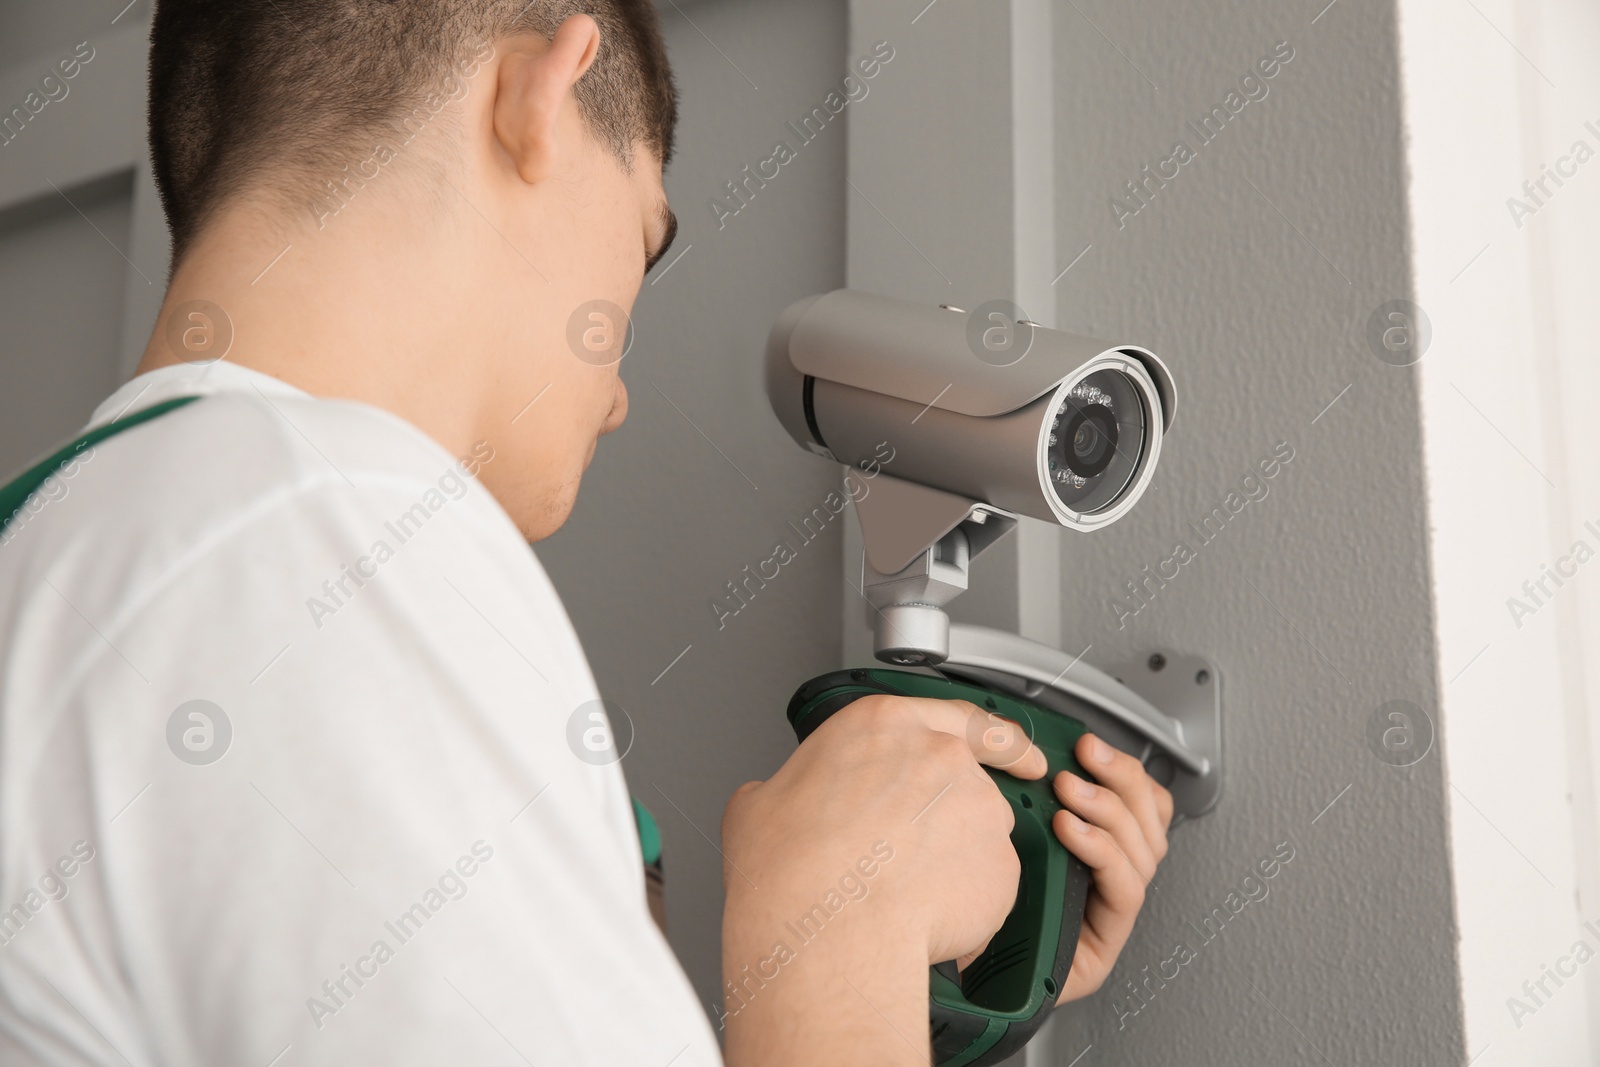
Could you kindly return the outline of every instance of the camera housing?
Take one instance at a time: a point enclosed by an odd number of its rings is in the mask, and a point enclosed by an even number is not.
[[[1039,326],[1002,301],[983,305],[972,313],[842,289],[798,301],[779,315],[768,337],[766,368],[768,393],[775,414],[797,444],[854,468],[875,462],[885,441],[895,457],[883,470],[899,479],[1074,529],[1089,530],[1109,524],[1130,510],[1147,487],[1175,411],[1172,377],[1158,356],[1141,346],[1109,343]]]

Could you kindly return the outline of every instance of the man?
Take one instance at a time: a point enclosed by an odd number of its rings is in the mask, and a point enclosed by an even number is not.
[[[719,1063],[718,1039],[647,910],[636,816],[615,760],[589,758],[607,727],[581,647],[528,545],[565,521],[598,438],[622,424],[628,404],[614,358],[568,339],[596,307],[624,313],[676,228],[660,185],[676,114],[671,81],[652,6],[646,0],[313,2],[161,0],[153,27],[150,142],[175,247],[171,287],[138,375],[96,410],[91,426],[136,425],[73,450],[13,517],[0,553],[0,728],[0,1062],[101,1065],[552,1063],[679,1067]],[[927,964],[975,954],[1008,912],[1018,876],[1008,810],[979,764],[1037,778],[1044,761],[1015,727],[994,727],[968,704],[865,699],[828,722],[769,781],[744,786],[725,814],[725,973],[768,957],[782,927],[852,871],[872,886],[726,1020],[729,1064],[926,1063]],[[1061,839],[1095,871],[1096,889],[1065,997],[1094,990],[1120,950],[1165,846],[1171,800],[1132,760],[1087,737],[1079,753],[1101,785],[1059,778]]]

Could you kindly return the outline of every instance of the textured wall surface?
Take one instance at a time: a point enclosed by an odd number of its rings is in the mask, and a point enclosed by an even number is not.
[[[0,214],[0,324],[6,344],[5,389],[0,395],[0,472],[13,472],[77,432],[97,405],[124,380],[118,372],[117,355],[125,263],[106,239],[125,245],[130,223],[129,179],[127,175],[75,191],[74,202],[106,237],[99,236],[70,205],[59,200],[39,200]]]
[[[1108,662],[1170,646],[1209,654],[1224,672],[1227,780],[1216,812],[1178,830],[1132,942],[1107,988],[1060,1020],[1061,1063],[1094,1045],[1086,1064],[1458,1064],[1464,1062],[1440,746],[1407,769],[1381,763],[1367,741],[1368,720],[1383,703],[1401,699],[1432,710],[1437,689],[1425,542],[1427,520],[1414,371],[1377,360],[1364,335],[1371,312],[1410,291],[1394,13],[1389,3],[1346,0],[1330,7],[1215,0],[1149,9],[1083,2],[1056,14],[1058,257],[1063,264],[1092,246],[1057,286],[1060,328],[1142,340],[1167,357],[1179,382],[1178,419],[1146,501],[1110,531],[1064,539],[1063,645]],[[1136,200],[1124,186],[1171,157],[1180,140],[1194,153]],[[1123,585],[1161,567],[1182,541],[1195,552],[1137,600]],[[1269,80],[1239,81],[1283,42],[1294,52]],[[1233,494],[1237,510],[1207,542],[1194,525]],[[1253,869],[1287,842],[1295,854],[1269,881]],[[1294,455],[1268,480],[1256,468],[1283,441]],[[1209,144],[1192,128],[1216,106],[1227,116]],[[1209,940],[1203,919],[1219,906],[1228,919]]]
[[[148,25],[154,5],[144,0],[131,4],[124,0],[91,0],[85,3],[62,4],[32,0],[0,0],[0,26],[5,30],[0,36],[0,70],[34,58],[41,53],[69,41],[80,41],[104,32],[110,26]]]
[[[124,301],[126,263],[117,250],[129,248],[131,176],[120,173],[68,190],[74,202],[102,233],[98,235],[70,205],[54,193],[0,210],[0,324],[6,344],[4,371],[7,388],[0,400],[0,471],[13,471],[76,432],[99,402],[123,380],[118,363]],[[123,4],[62,5],[25,0],[0,1],[0,76],[17,76],[27,85],[39,77],[40,61],[71,52],[71,43],[96,38],[113,29],[139,29],[148,24],[152,5],[138,3],[112,26]],[[0,157],[0,197],[9,202],[13,175],[25,166],[41,128],[56,117],[47,112]],[[95,108],[93,94],[68,93],[75,107]],[[6,110],[21,101],[8,87]]]
[[[625,427],[602,441],[570,522],[537,549],[575,620],[603,694],[627,710],[638,736],[624,764],[632,791],[660,820],[665,838],[670,938],[705,1001],[720,1000],[720,858],[716,849],[722,807],[739,783],[769,775],[795,747],[783,713],[797,684],[839,665],[841,519],[807,543],[793,528],[837,486],[838,468],[801,452],[781,430],[764,397],[761,359],[770,322],[788,302],[843,285],[844,129],[829,126],[803,146],[785,124],[809,114],[843,75],[844,4],[719,1],[663,8],[663,21],[682,96],[678,155],[667,176],[667,191],[680,221],[679,237],[635,306],[636,343],[622,365],[632,407]],[[779,139],[795,145],[797,153],[764,188],[747,186],[748,204],[720,221],[709,200],[735,205],[724,184],[766,159]],[[726,586],[768,559],[781,541],[798,553],[766,586],[746,585],[746,606]],[[714,599],[739,610],[719,630]]]

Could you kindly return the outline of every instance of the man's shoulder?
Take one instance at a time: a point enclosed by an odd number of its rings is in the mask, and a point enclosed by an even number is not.
[[[526,700],[517,694],[531,682],[549,686],[560,707],[592,698],[593,682],[557,594],[509,518],[472,474],[481,457],[458,461],[400,420],[365,406],[298,396],[254,396],[233,389],[192,402],[88,448],[29,501],[11,538],[0,551],[0,666],[13,683],[0,718],[24,717],[44,729],[57,708],[92,716],[130,701],[178,704],[192,697],[266,700],[279,718],[290,705],[310,714],[330,701],[381,705],[453,691],[453,703],[508,714]]]
[[[198,395],[195,401],[128,429],[84,450],[77,462],[82,492],[101,494],[108,504],[136,505],[140,500],[156,500],[160,509],[176,508],[185,500],[213,510],[326,485],[350,489],[427,486],[449,472],[475,474],[494,450],[485,443],[464,457],[453,457],[419,430],[394,415],[362,403],[315,397],[297,392],[276,394],[238,389]]]
[[[319,398],[296,392],[275,394],[234,389],[198,395],[196,400],[80,448],[64,461],[16,514],[4,533],[8,548],[36,540],[58,545],[69,540],[127,539],[137,534],[200,537],[205,532],[246,523],[277,507],[338,511],[363,498],[412,497],[432,503],[439,497],[464,504],[456,510],[506,532],[510,521],[473,478],[495,454],[489,442],[479,442],[463,457],[451,457],[439,445],[397,417],[364,404]]]
[[[25,600],[48,579],[66,596],[85,599],[112,614],[191,575],[269,568],[289,583],[352,563],[381,544],[413,556],[433,555],[538,570],[513,523],[474,476],[495,454],[487,442],[458,459],[398,417],[360,403],[316,398],[296,391],[227,390],[214,392],[84,448],[59,468],[13,517],[0,545],[0,583]]]

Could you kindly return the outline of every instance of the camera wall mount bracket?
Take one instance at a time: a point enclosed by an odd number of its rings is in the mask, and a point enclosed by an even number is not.
[[[1159,651],[1106,673],[1062,651],[1005,631],[951,622],[943,608],[968,587],[970,560],[1016,526],[1017,516],[988,504],[880,474],[871,491],[856,502],[863,537],[862,592],[873,608],[874,652],[879,659],[895,665],[928,667],[950,676],[989,685],[1079,719],[1112,745],[1134,755],[1173,793],[1175,818],[1198,816],[1210,810],[1220,797],[1222,785],[1221,675],[1215,665],[1201,656]]]

